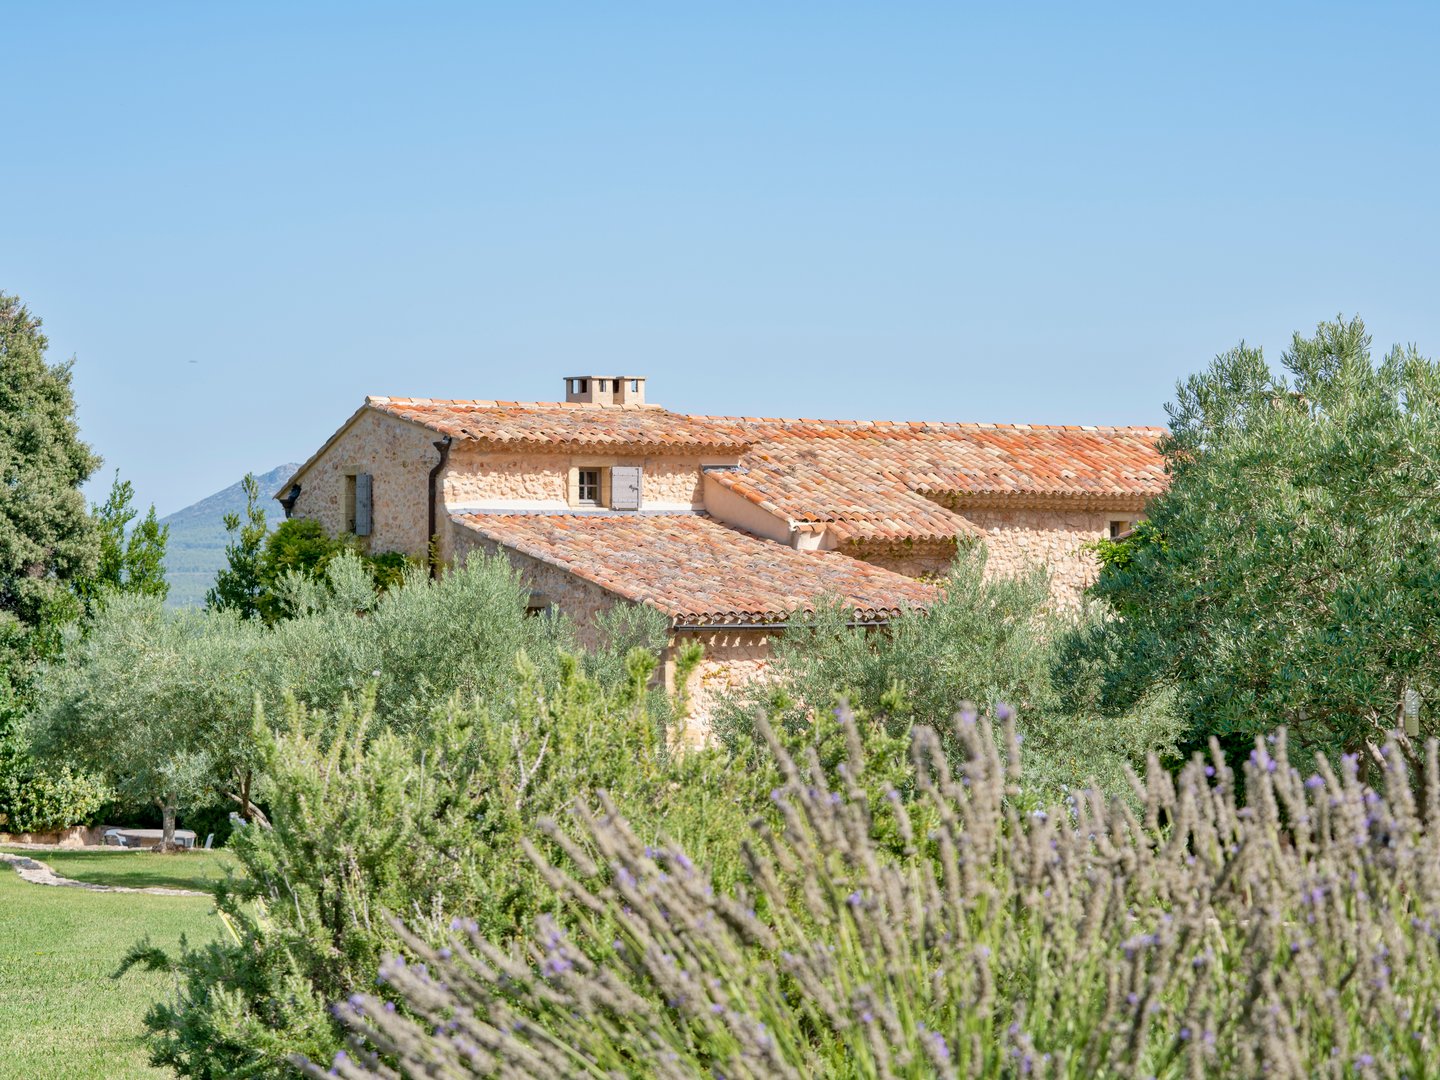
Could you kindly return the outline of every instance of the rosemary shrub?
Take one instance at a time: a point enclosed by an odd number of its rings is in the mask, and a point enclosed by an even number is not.
[[[914,729],[912,797],[868,779],[858,731],[847,716],[848,758],[827,770],[814,753],[793,756],[761,725],[780,774],[772,826],[756,823],[740,888],[721,889],[675,845],[646,846],[610,802],[575,804],[571,826],[543,825],[550,841],[525,846],[555,893],[558,919],[543,914],[526,940],[502,946],[460,919],[443,947],[397,925],[408,954],[384,961],[377,981],[335,1007],[353,1043],[330,1064],[297,1063],[312,1077],[594,1077],[1244,1076],[1434,1076],[1440,987],[1440,764],[1433,741],[1420,761],[1393,739],[1378,757],[1378,789],[1363,784],[1353,756],[1306,777],[1288,763],[1284,732],[1258,742],[1243,770],[1245,799],[1217,747],[1171,774],[1152,761],[1144,780],[1133,779],[1140,806],[1085,791],[1046,812],[1018,809],[1019,745],[1008,717],[1000,734],[970,713],[955,719],[955,738],[965,750],[954,771],[934,729]]]

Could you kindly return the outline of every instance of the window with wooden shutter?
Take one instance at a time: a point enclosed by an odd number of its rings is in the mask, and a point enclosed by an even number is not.
[[[354,535],[359,536],[370,536],[373,526],[373,486],[371,474],[360,473],[355,476],[355,494]]]
[[[641,494],[642,471],[641,467],[625,466],[614,466],[610,471],[611,491],[610,508],[620,510],[637,510],[641,508],[642,499]]]

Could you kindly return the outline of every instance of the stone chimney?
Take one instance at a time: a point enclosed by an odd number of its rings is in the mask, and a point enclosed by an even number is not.
[[[571,376],[565,378],[567,402],[594,403],[609,405],[644,405],[645,378],[638,376],[588,376]]]

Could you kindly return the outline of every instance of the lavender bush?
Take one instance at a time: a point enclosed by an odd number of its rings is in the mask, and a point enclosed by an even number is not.
[[[596,814],[577,804],[571,828],[546,827],[554,849],[527,848],[555,892],[568,933],[544,916],[528,940],[501,948],[462,922],[445,948],[400,929],[409,955],[387,959],[377,981],[336,1008],[354,1043],[331,1064],[298,1063],[312,1077],[592,1077],[1245,1076],[1434,1076],[1440,1003],[1440,764],[1432,741],[1420,762],[1396,740],[1379,755],[1378,790],[1362,784],[1354,757],[1305,777],[1288,763],[1284,733],[1259,742],[1244,770],[1245,800],[1218,750],[1171,776],[1154,763],[1135,785],[1141,808],[1086,792],[1047,812],[1018,810],[1019,747],[1008,718],[1001,733],[969,713],[954,722],[965,760],[953,773],[933,729],[914,730],[912,797],[869,781],[857,731],[847,720],[849,759],[828,773],[813,753],[796,760],[764,729],[784,782],[774,793],[775,827],[758,824],[746,850],[745,888],[724,892],[674,846],[647,848],[608,802]]]

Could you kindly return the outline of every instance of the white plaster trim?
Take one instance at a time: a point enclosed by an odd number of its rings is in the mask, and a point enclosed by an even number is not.
[[[544,516],[590,516],[619,518],[628,517],[705,515],[705,509],[687,505],[659,506],[649,504],[640,510],[619,510],[603,507],[577,506],[573,507],[562,504],[530,505],[513,507],[492,503],[479,506],[447,506],[447,511],[453,519],[462,515],[497,516],[527,515]]]

